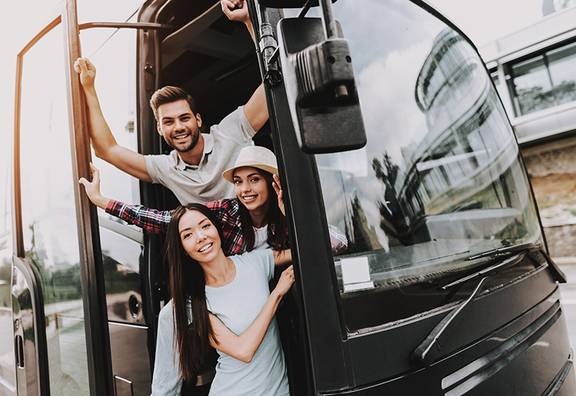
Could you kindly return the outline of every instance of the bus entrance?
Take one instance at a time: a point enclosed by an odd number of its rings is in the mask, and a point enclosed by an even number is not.
[[[13,175],[13,248],[10,264],[1,263],[0,280],[11,283],[10,313],[12,318],[13,370],[0,370],[2,394],[137,395],[150,394],[159,311],[168,301],[167,274],[163,264],[163,236],[149,234],[89,205],[76,180],[87,175],[91,159],[83,97],[71,63],[82,53],[98,66],[98,88],[103,110],[119,143],[145,155],[170,151],[158,134],[149,101],[151,94],[163,85],[178,85],[191,92],[200,104],[204,122],[212,125],[247,99],[262,78],[265,82],[270,120],[254,141],[273,150],[278,157],[297,282],[278,315],[292,395],[386,394],[467,395],[570,395],[576,391],[572,361],[557,285],[564,277],[548,256],[534,199],[510,124],[482,61],[466,36],[423,2],[352,0],[309,2],[249,1],[250,13],[256,30],[257,50],[242,28],[224,18],[219,2],[167,0],[131,4],[132,9],[109,9],[113,22],[97,19],[82,0],[67,0],[65,10],[28,45],[19,56]],[[101,160],[93,158],[103,175],[102,190],[118,199],[160,209],[173,209],[179,201],[166,188],[139,182]],[[207,395],[212,375],[200,372],[197,383],[184,383],[181,394]],[[328,229],[333,226],[343,231],[349,243],[345,251],[332,254]],[[333,14],[332,35],[323,33]],[[35,90],[41,80],[51,88]]]

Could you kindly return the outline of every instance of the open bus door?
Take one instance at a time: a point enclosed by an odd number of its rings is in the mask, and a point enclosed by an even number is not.
[[[80,86],[72,65],[80,52],[75,0],[66,2],[62,13],[32,39],[18,55],[15,112],[14,159],[15,247],[13,287],[15,342],[18,394],[112,394],[109,347],[108,335],[97,223],[95,212],[75,181],[89,170],[89,143],[85,129],[82,103],[78,101]]]

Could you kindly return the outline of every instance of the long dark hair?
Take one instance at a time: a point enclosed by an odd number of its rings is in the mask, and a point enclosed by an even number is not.
[[[278,205],[278,198],[275,190],[272,184],[273,180],[272,174],[258,168],[254,168],[259,174],[265,178],[268,189],[268,208],[266,216],[268,228],[267,229],[267,241],[271,248],[275,250],[283,250],[289,248],[288,233],[285,217],[282,213]],[[241,223],[241,227],[242,231],[248,251],[253,250],[255,241],[255,233],[252,220],[248,210],[240,201],[239,206],[239,212]]]
[[[209,349],[212,330],[209,320],[205,289],[205,277],[201,266],[187,254],[182,245],[179,230],[179,221],[187,211],[198,211],[207,217],[217,229],[221,240],[223,236],[220,225],[210,210],[204,205],[193,203],[179,207],[175,209],[167,229],[165,258],[169,269],[169,284],[173,307],[173,312],[175,320],[176,344],[179,354],[179,364],[182,377],[186,380],[194,379],[203,364],[204,359]],[[188,324],[187,299],[191,299],[192,325]]]

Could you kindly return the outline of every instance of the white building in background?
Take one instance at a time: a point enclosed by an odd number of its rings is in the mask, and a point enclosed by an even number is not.
[[[576,9],[574,0],[544,0],[542,7],[544,18],[532,25],[482,46],[479,50],[490,72],[514,128],[523,153],[540,209],[542,220],[553,256],[576,256]]]

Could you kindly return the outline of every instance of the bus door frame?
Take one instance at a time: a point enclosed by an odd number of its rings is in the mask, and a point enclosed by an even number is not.
[[[98,222],[96,209],[90,202],[77,182],[73,191],[75,196],[81,271],[82,294],[83,300],[90,395],[113,395],[112,370],[105,290]],[[74,69],[74,63],[81,53],[76,0],[66,0],[63,21],[67,74],[68,102],[71,131],[71,149],[74,181],[82,177],[89,177],[91,157],[89,136],[87,130],[87,118],[85,100],[82,94],[79,78]]]
[[[306,339],[306,370],[310,387],[314,387],[313,393],[335,391],[350,388],[354,382],[347,367],[350,359],[346,342],[347,334],[342,320],[339,294],[330,245],[324,203],[314,156],[306,154],[299,147],[290,113],[284,83],[265,85],[273,142],[279,165],[281,181],[285,187],[284,198],[291,239],[293,261],[298,281],[293,288],[303,312],[303,332]],[[257,0],[249,0],[249,9],[254,26],[258,27],[263,21],[270,23],[277,39],[276,25],[283,16],[280,10],[262,7]],[[258,48],[257,53],[263,80],[266,68],[262,48]],[[260,29],[256,28],[257,42],[261,42]]]

